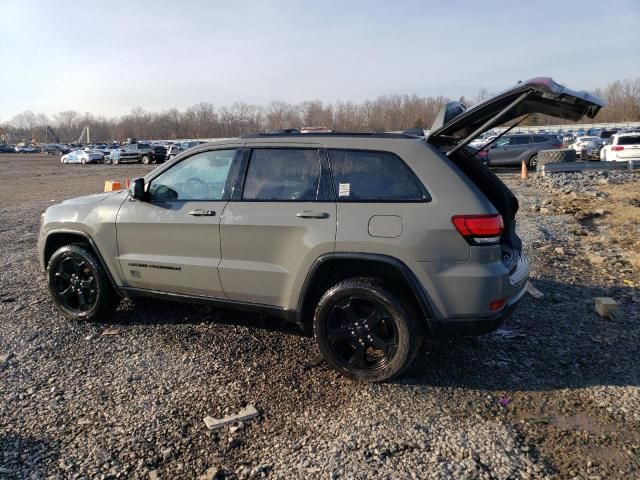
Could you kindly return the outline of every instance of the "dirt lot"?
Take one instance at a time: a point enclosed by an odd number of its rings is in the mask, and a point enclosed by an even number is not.
[[[35,248],[40,213],[49,205],[69,197],[101,191],[105,179],[123,180],[149,171],[142,166],[61,165],[57,157],[4,154],[0,158],[0,478],[237,478],[480,478],[484,479],[571,478],[640,478],[640,273],[637,254],[640,223],[640,181],[628,178],[622,184],[601,182],[596,187],[609,196],[586,196],[578,188],[565,192],[542,181],[520,182],[514,174],[502,175],[522,201],[517,226],[533,264],[532,281],[545,295],[541,300],[527,295],[507,324],[495,333],[481,337],[434,343],[427,357],[429,367],[414,370],[393,384],[371,385],[349,381],[323,366],[304,368],[317,353],[313,341],[280,321],[251,314],[232,314],[201,307],[146,300],[126,301],[106,323],[70,323],[57,314],[47,295],[44,276],[37,264]],[[202,417],[234,413],[250,402],[262,413],[235,432],[206,430]],[[613,296],[621,305],[614,321],[600,318],[593,312],[593,297]],[[116,328],[116,335],[101,335],[109,328]]]

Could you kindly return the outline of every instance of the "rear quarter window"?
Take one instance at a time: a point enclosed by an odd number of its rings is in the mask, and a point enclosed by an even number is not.
[[[393,202],[426,201],[430,200],[428,193],[420,181],[400,157],[392,153],[388,152],[357,150],[344,150],[330,149],[328,152],[336,196],[338,202]]]
[[[530,137],[528,136],[514,136],[510,138],[509,143],[511,145],[525,145],[529,144]]]

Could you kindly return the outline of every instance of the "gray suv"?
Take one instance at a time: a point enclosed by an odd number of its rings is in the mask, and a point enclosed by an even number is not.
[[[204,144],[189,150],[131,183],[129,190],[77,198],[49,207],[44,214],[39,240],[39,259],[46,270],[50,293],[61,313],[72,319],[96,320],[107,316],[122,297],[145,296],[266,312],[290,320],[314,335],[326,363],[348,377],[368,381],[383,381],[398,375],[410,365],[426,337],[481,334],[497,328],[523,296],[530,268],[514,226],[518,203],[512,192],[465,148],[480,132],[529,112],[542,112],[576,120],[595,116],[603,102],[585,93],[571,91],[544,77],[521,84],[469,110],[457,101],[443,107],[427,139],[401,134],[333,133],[284,133],[260,134]]]
[[[512,135],[506,135],[498,140],[490,146],[488,155],[489,165],[493,166],[512,165],[520,165],[523,160],[531,168],[537,167],[537,154],[542,150],[558,149],[563,146],[563,142],[557,135],[547,134],[514,134]]]

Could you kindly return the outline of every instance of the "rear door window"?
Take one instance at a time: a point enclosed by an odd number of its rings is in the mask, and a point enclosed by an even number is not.
[[[255,201],[314,201],[321,200],[321,163],[319,151],[315,149],[276,148],[271,149],[252,149],[247,172],[243,192],[242,200]]]
[[[329,158],[337,201],[342,202],[391,202],[428,201],[430,198],[424,186],[406,164],[396,155],[389,152],[371,151],[339,150],[329,149]]]

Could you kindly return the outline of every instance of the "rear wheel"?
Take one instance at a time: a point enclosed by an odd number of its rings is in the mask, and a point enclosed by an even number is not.
[[[147,155],[143,155],[141,158],[141,162],[146,165],[150,163],[150,157]]]
[[[62,247],[53,253],[48,263],[47,270],[49,291],[57,307],[65,317],[76,320],[99,320],[114,309],[118,302],[118,298],[103,267],[92,251],[84,245],[73,244]]]
[[[410,365],[418,350],[421,338],[417,317],[410,305],[375,281],[367,278],[354,278],[340,282],[328,290],[322,297],[317,305],[314,317],[314,334],[323,357],[330,366],[344,375],[353,379],[372,382],[378,382],[388,380],[400,374]]]
[[[85,158],[81,158],[81,164],[84,164],[82,165],[86,164],[86,162]]]
[[[528,163],[528,167],[531,169],[535,169],[537,166],[538,162],[538,158],[537,154],[532,156],[531,156]]]

